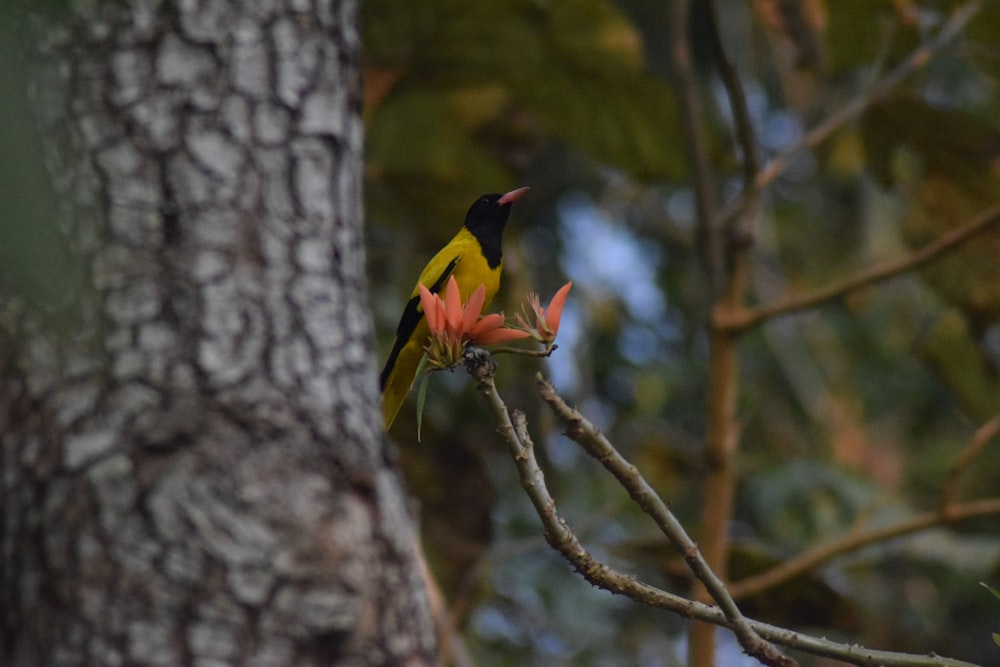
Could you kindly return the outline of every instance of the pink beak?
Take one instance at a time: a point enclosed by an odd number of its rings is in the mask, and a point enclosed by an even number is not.
[[[503,205],[510,204],[520,199],[531,187],[522,187],[517,189],[516,189],[509,192],[500,197],[497,204]]]

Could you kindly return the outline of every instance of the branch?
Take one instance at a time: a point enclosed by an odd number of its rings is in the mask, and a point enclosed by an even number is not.
[[[438,637],[440,662],[445,665],[450,664],[460,667],[475,667],[463,639],[457,632],[457,624],[454,617],[450,612],[439,584],[427,563],[425,552],[421,540],[415,540],[414,546],[420,575],[424,582],[434,622]]]
[[[756,196],[787,169],[790,163],[801,153],[817,146],[841,127],[859,116],[873,104],[881,99],[913,73],[925,65],[945,46],[955,38],[982,7],[982,0],[972,0],[956,10],[935,36],[916,48],[907,58],[866,93],[853,99],[805,134],[799,142],[774,158],[758,173],[751,189],[746,190],[726,207],[721,217],[724,222],[731,220],[743,210],[745,200]]]
[[[1000,515],[1000,497],[958,504],[917,515],[905,521],[881,528],[850,534],[834,542],[811,549],[761,574],[746,578],[730,585],[730,592],[735,599],[741,599],[783,583],[836,557],[861,548],[938,526],[951,524],[984,516]]]
[[[969,444],[950,467],[942,485],[940,509],[944,512],[948,512],[953,505],[961,475],[965,472],[973,461],[981,454],[985,447],[1000,431],[1000,415],[988,421],[975,432]]]
[[[805,552],[769,570],[730,584],[731,593],[736,600],[756,594],[786,582],[843,554],[868,546],[940,525],[945,525],[977,517],[1000,514],[1000,498],[987,499],[961,504],[954,504],[954,497],[960,476],[982,451],[987,443],[1000,432],[1000,417],[995,417],[982,426],[974,433],[970,443],[951,466],[942,485],[941,503],[938,510],[918,515],[899,523],[865,532],[852,532],[843,538]]]
[[[491,354],[495,355],[504,353],[511,354],[515,354],[532,357],[547,358],[559,347],[553,343],[551,346],[538,350],[511,346],[495,348],[491,348]]]
[[[997,203],[959,226],[951,229],[934,241],[905,257],[888,261],[840,281],[804,294],[790,296],[775,304],[754,309],[730,310],[717,309],[713,316],[713,324],[720,329],[735,333],[741,332],[753,327],[770,318],[806,309],[844,296],[850,293],[912,271],[928,263],[1000,222],[1000,203]]]
[[[619,572],[594,558],[583,546],[556,509],[555,502],[544,483],[544,476],[533,453],[533,443],[528,435],[524,413],[517,411],[510,415],[494,384],[489,354],[481,350],[471,350],[466,357],[467,370],[480,382],[480,389],[499,422],[498,430],[507,444],[522,484],[545,529],[545,537],[551,546],[562,554],[589,583],[614,593],[625,595],[633,600],[674,612],[683,617],[703,621],[732,629],[730,622],[719,608],[686,599],[640,581],[633,576]],[[841,644],[746,618],[746,623],[762,638],[780,645],[812,654],[836,659],[858,666],[882,665],[886,667],[978,667],[972,663],[931,655],[914,655],[866,649],[858,646]]]
[[[709,284],[710,293],[717,294],[725,280],[724,250],[720,236],[720,227],[714,224],[714,190],[703,121],[703,113],[700,107],[688,35],[690,17],[688,0],[674,0],[668,23],[672,71],[675,79],[680,115],[681,135],[688,165],[690,169],[696,209],[698,246]]]
[[[714,327],[709,333],[708,400],[704,455],[708,468],[704,482],[700,532],[701,550],[707,562],[718,572],[726,573],[729,544],[728,526],[733,517],[736,482],[735,460],[739,442],[736,409],[740,380],[740,368],[737,337]],[[718,217],[718,211],[713,208],[711,216],[700,223],[715,236],[723,267],[716,273],[726,282],[713,291],[713,308],[723,312],[738,311],[745,305],[749,286],[749,251],[751,246],[753,214],[758,200],[754,186],[760,170],[757,146],[743,88],[736,71],[726,55],[713,2],[707,2],[707,31],[714,61],[725,86],[743,156],[744,192],[748,193],[735,210],[740,215],[732,223]],[[715,664],[715,638],[711,626],[697,623],[692,625],[689,635],[691,664],[701,666]],[[706,588],[695,592],[699,600],[706,600],[709,595],[718,601],[716,593]]]
[[[738,208],[730,219],[745,220],[755,207],[759,190],[756,185],[761,167],[758,147],[744,88],[736,68],[726,54],[721,38],[716,2],[712,1],[707,4],[707,12],[709,24],[708,38],[717,70],[726,89],[737,138],[743,154],[743,192],[747,195],[741,198]]]

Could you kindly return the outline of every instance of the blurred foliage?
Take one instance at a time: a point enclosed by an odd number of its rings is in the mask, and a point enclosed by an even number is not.
[[[524,409],[560,509],[597,557],[682,594],[691,583],[676,555],[603,470],[564,438],[533,392],[538,367],[634,461],[690,528],[695,528],[701,500],[709,296],[695,246],[695,212],[670,74],[669,3],[622,0],[431,2],[372,0],[364,4],[369,240],[376,316],[387,347],[405,297],[425,260],[455,232],[467,207],[478,194],[529,184],[534,190],[516,205],[505,243],[506,265],[499,306],[514,312],[529,289],[548,297],[567,278],[575,280],[556,353],[547,363],[501,356],[498,386],[510,406]],[[818,309],[769,322],[742,340],[742,444],[730,576],[744,577],[860,526],[882,526],[938,506],[943,478],[978,426],[1000,411],[1000,280],[1000,228],[911,274]],[[765,193],[755,225],[751,299],[766,304],[790,292],[823,285],[922,246],[1000,199],[1000,49],[1000,3],[987,2],[967,31],[861,117],[795,160]],[[423,441],[416,447],[411,405],[394,426],[424,512],[426,548],[463,624],[461,634],[479,665],[683,664],[685,622],[592,589],[547,548],[484,406],[465,376],[432,377]],[[744,604],[760,618],[874,647],[945,655],[990,665],[998,657],[991,639],[999,615],[976,582],[1000,572],[1000,519],[994,517],[931,531],[850,553]],[[742,79],[757,140],[765,160],[795,144],[807,129],[863,93],[937,29],[961,3],[953,0],[753,0],[716,2],[724,44]],[[732,197],[741,176],[728,104],[712,63],[699,4],[690,32],[718,200]],[[993,442],[964,474],[959,495],[965,499],[994,495],[1000,486],[1000,446]],[[719,660],[739,654],[729,643]]]
[[[1000,592],[992,588],[986,584],[981,582],[981,585],[991,592],[999,601],[1000,599]],[[992,636],[995,643],[1000,647],[1000,633],[993,633]]]
[[[384,354],[407,296],[424,262],[455,233],[468,206],[479,194],[530,185],[507,227],[505,280],[497,305],[513,313],[530,290],[546,299],[567,279],[574,280],[557,351],[549,361],[499,356],[498,386],[510,406],[524,410],[561,512],[595,556],[669,590],[685,594],[692,580],[677,556],[612,479],[565,438],[536,396],[533,377],[539,368],[634,461],[690,529],[695,529],[702,500],[709,297],[698,251],[693,195],[671,74],[669,3],[640,0],[365,0],[363,10],[368,234],[374,308]],[[740,480],[731,532],[730,577],[750,576],[860,526],[885,526],[938,506],[943,479],[978,427],[1000,411],[1000,227],[914,273],[811,311],[771,321],[742,339]],[[790,292],[820,286],[924,245],[1000,199],[1000,2],[988,0],[963,35],[857,119],[793,161],[765,192],[754,226],[751,300],[768,304]],[[411,402],[392,429],[419,509],[429,559],[477,665],[683,665],[686,621],[589,587],[548,547],[481,399],[461,372],[433,376],[420,446]],[[996,664],[997,604],[977,583],[1000,578],[1000,518],[990,517],[870,546],[742,602],[749,614],[791,627],[884,649],[936,653],[983,664]],[[941,26],[961,0],[716,0],[723,42],[742,79],[757,140],[765,160],[796,144],[808,129],[865,92]],[[0,315],[11,316],[12,292],[46,308],[58,305],[73,285],[84,283],[55,223],[61,204],[47,181],[42,144],[30,106],[18,7],[43,4],[17,0],[0,8],[0,175]],[[703,3],[692,2],[690,34],[716,195],[720,203],[734,195],[742,177],[729,106],[707,45]],[[994,442],[963,472],[960,499],[994,496],[1000,485],[1000,445]],[[740,654],[724,632],[721,665]],[[63,12],[67,0],[48,0],[44,6]]]
[[[41,137],[30,106],[23,16],[17,6],[0,7],[0,62],[6,63],[0,70],[0,208],[0,291],[19,295],[35,305],[51,308],[63,301],[78,276],[76,262],[56,224],[58,205],[45,165]],[[7,300],[0,297],[0,305]]]
[[[987,120],[960,109],[936,108],[926,101],[909,98],[896,98],[872,108],[865,121],[865,140],[873,172],[882,184],[897,184],[912,204],[903,221],[903,238],[914,247],[922,246],[981,210],[982,203],[995,200],[1000,192],[1000,129]],[[923,273],[929,286],[949,304],[962,311],[975,331],[980,332],[1000,317],[1000,283],[994,277],[1000,252],[1000,230],[993,229],[927,268]]]

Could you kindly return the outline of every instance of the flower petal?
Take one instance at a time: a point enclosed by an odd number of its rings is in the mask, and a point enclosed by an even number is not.
[[[460,292],[458,285],[454,275],[450,275],[446,287],[444,303],[445,309],[445,318],[449,331],[457,332],[461,323],[462,308]]]
[[[441,332],[444,322],[440,299],[422,284],[418,284],[420,298],[423,311],[429,327],[432,332]]]
[[[531,291],[526,298],[528,307],[531,311],[529,315],[533,315],[535,320],[535,327],[540,328],[544,320],[544,310],[540,304],[540,298],[538,294]]]
[[[501,313],[493,313],[482,317],[471,327],[465,333],[467,338],[475,340],[484,333],[497,329],[503,326],[506,317]]]
[[[511,341],[525,338],[531,336],[528,332],[518,329],[501,327],[492,329],[476,337],[473,341],[479,345],[489,345]]]
[[[462,315],[461,332],[467,332],[472,328],[478,319],[485,302],[485,288],[484,284],[480,284],[470,296],[463,309]]]
[[[558,330],[563,310],[567,297],[572,285],[572,281],[569,281],[562,287],[557,292],[551,300],[545,316],[545,322],[547,330],[554,337]]]

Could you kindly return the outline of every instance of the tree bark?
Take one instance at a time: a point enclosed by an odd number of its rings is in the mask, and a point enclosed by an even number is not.
[[[411,517],[380,424],[361,223],[362,134],[357,4],[354,0],[167,0],[76,3],[73,12],[23,23],[32,44],[33,99],[56,189],[60,226],[84,277],[60,303],[58,318],[7,293],[0,314],[2,517],[0,521],[0,663],[7,665],[418,665],[434,663],[433,629],[416,561]]]

